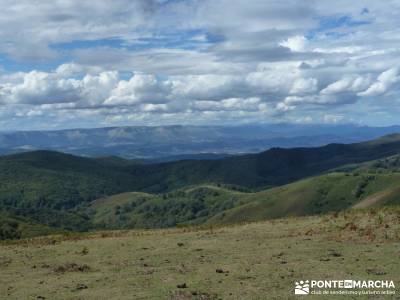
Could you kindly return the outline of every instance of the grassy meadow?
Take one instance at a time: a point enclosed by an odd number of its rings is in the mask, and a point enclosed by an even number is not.
[[[3,241],[0,245],[0,299],[241,299],[294,299],[294,281],[306,279],[358,279],[395,280],[400,278],[398,264],[400,249],[400,209],[396,207],[362,210],[348,210],[338,213],[332,213],[322,216],[296,217],[226,226],[191,227],[174,229],[112,231],[50,236],[12,241]],[[357,295],[354,299],[369,299]],[[319,296],[306,296],[317,300]]]

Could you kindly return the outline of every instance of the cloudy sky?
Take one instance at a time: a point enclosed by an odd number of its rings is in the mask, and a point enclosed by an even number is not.
[[[125,0],[101,1],[59,0],[0,0],[0,125],[2,130],[113,126],[120,125],[207,124],[273,123],[278,122],[309,123],[353,123],[384,126],[399,123],[400,103],[400,1],[353,0],[318,1],[266,0]]]

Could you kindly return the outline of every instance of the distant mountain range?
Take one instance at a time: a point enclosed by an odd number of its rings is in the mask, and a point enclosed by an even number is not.
[[[379,198],[380,203],[399,203],[391,198],[397,197],[399,172],[400,134],[393,134],[366,142],[347,144],[330,144],[325,146],[309,148],[273,148],[260,153],[235,156],[218,159],[187,160],[159,163],[145,163],[115,157],[87,158],[51,151],[37,151],[8,155],[0,157],[0,220],[20,217],[27,221],[53,228],[73,230],[87,230],[99,227],[110,228],[155,227],[174,226],[181,223],[203,223],[218,215],[220,221],[249,220],[296,214],[312,214],[347,208],[358,203],[362,196],[368,196],[385,188],[389,188],[387,197]],[[384,159],[355,172],[352,165],[377,160]],[[318,179],[295,184],[295,181],[321,175]],[[100,199],[126,192],[131,193],[110,198],[105,202]],[[340,176],[325,176],[330,172],[339,170]],[[334,194],[340,178],[340,194]],[[211,185],[225,190],[203,189]],[[271,189],[292,183],[289,187]],[[254,200],[265,201],[250,204]],[[112,216],[112,225],[107,220]],[[365,190],[370,183],[371,190]],[[261,209],[254,209],[254,204]],[[252,199],[250,191],[255,195]]]
[[[161,126],[151,127],[141,126],[86,129],[73,129],[53,131],[30,131],[0,132],[0,154],[5,154],[37,150],[53,150],[77,155],[97,157],[102,156],[116,156],[133,159],[149,159],[153,161],[169,161],[183,159],[214,159],[234,154],[255,153],[274,147],[281,147],[286,148],[319,146],[331,143],[353,143],[373,139],[388,134],[400,132],[400,126],[382,127],[371,127],[351,125],[317,125],[285,124],[271,124],[269,125],[213,126]]]

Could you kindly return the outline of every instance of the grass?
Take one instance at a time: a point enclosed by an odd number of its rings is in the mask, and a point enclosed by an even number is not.
[[[395,280],[400,278],[398,263],[400,232],[400,207],[347,211],[320,216],[288,218],[239,225],[156,230],[112,231],[66,235],[57,235],[26,240],[2,242],[0,246],[0,299],[7,299],[289,299],[293,297],[294,281],[306,279],[358,279]],[[365,299],[360,295],[354,299]],[[316,295],[309,298],[318,299]]]
[[[297,182],[279,187],[245,195],[242,204],[212,217],[206,222],[215,224],[222,223],[232,223],[244,221],[258,221],[289,216],[297,216],[314,215],[347,209],[379,193],[383,193],[384,197],[379,197],[378,201],[372,202],[364,207],[400,204],[400,189],[397,187],[400,179],[400,173],[384,173],[380,174],[335,172],[302,180]]]
[[[220,187],[213,185],[196,185],[180,189],[164,194],[152,194],[135,192],[119,194],[94,201],[90,206],[92,213],[91,217],[94,227],[100,229],[157,228],[163,227],[184,226],[196,224],[224,224],[240,222],[259,221],[290,216],[300,216],[315,215],[353,208],[365,208],[377,206],[400,204],[400,190],[398,184],[400,177],[400,172],[373,173],[353,171],[355,172],[334,172],[302,180],[283,186],[257,192],[241,192],[224,187]]]

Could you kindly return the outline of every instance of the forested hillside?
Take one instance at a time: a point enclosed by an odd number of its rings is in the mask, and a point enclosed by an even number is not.
[[[396,188],[399,159],[394,155],[400,152],[400,135],[391,135],[374,141],[349,145],[333,144],[322,147],[285,149],[276,148],[257,154],[232,157],[216,160],[189,160],[167,163],[145,164],[113,157],[97,158],[85,158],[49,151],[37,151],[0,157],[0,208],[11,217],[19,216],[31,221],[55,228],[63,228],[69,230],[86,230],[98,227],[106,228],[157,227],[174,226],[180,224],[197,224],[206,222],[211,218],[217,222],[228,222],[238,220],[259,219],[292,215],[315,214],[349,208],[363,198],[386,187],[387,183],[393,182],[392,187]],[[144,192],[141,197],[107,198],[123,192]],[[96,199],[113,199],[106,210]],[[279,187],[312,176],[319,176],[284,187]],[[323,175],[334,169],[339,171],[338,175]],[[375,182],[375,187],[366,193],[366,187]],[[342,181],[342,191],[337,189]]]

